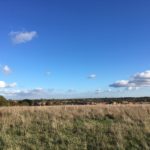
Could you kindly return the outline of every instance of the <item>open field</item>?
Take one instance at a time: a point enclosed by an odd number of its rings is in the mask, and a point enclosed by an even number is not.
[[[112,105],[106,105],[98,104],[100,105],[72,106],[54,106],[20,107],[0,107],[0,150],[101,150],[99,149],[106,150],[150,150],[150,104]]]

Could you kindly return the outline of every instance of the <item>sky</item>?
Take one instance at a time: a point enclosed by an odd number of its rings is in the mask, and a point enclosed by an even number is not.
[[[148,0],[99,0],[42,0],[1,0],[0,3],[0,75],[0,94],[11,99],[38,98],[69,98],[92,97],[114,97],[137,96],[150,96],[150,35],[150,1]]]

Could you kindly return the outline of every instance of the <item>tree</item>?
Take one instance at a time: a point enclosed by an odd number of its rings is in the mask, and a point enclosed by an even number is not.
[[[6,98],[2,96],[0,96],[0,106],[7,106],[8,104],[8,102]]]

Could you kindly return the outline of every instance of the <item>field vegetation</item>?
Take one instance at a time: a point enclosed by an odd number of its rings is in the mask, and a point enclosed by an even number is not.
[[[99,105],[93,105],[51,106],[28,106],[0,107],[0,150],[150,150],[150,104],[129,104],[125,105],[121,104],[113,105],[97,104]]]
[[[8,101],[5,97],[1,96],[0,97],[0,106],[48,106],[65,105],[88,105],[105,104],[115,104],[113,103],[120,104],[150,104],[150,97],[129,97],[111,98],[89,98],[71,99],[31,99],[15,100],[9,99]]]

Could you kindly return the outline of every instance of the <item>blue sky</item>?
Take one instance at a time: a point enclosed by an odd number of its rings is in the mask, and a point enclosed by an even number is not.
[[[148,96],[150,88],[150,68],[149,64],[150,46],[150,0],[107,0],[103,1],[97,0],[92,1],[90,0],[54,0],[56,1],[48,0],[43,1],[39,0],[28,0],[24,1],[14,0],[6,0],[0,2],[0,17],[1,21],[0,26],[1,31],[0,42],[0,94],[10,98],[36,98],[45,97],[49,98],[54,97],[93,97],[126,96]]]

